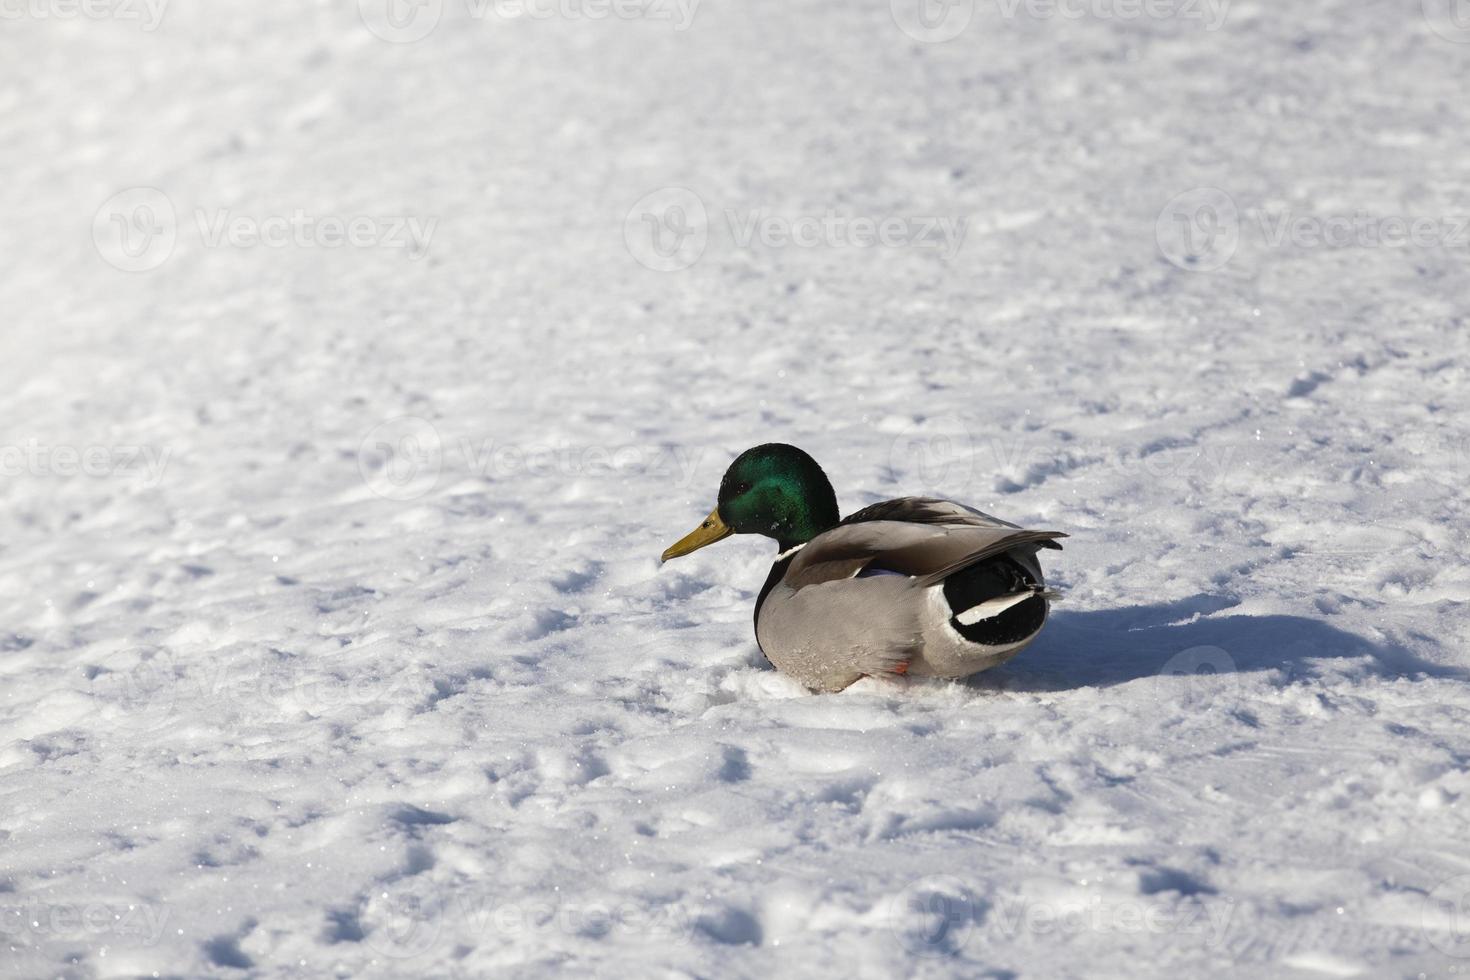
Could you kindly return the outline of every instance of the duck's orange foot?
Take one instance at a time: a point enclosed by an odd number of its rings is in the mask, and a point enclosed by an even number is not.
[[[901,676],[906,675],[910,667],[911,661],[903,661],[892,668],[893,673]]]

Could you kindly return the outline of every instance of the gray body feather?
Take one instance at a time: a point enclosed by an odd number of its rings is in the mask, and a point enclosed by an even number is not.
[[[924,498],[902,498],[866,507],[793,553],[782,577],[772,585],[757,610],[756,630],[759,646],[775,666],[813,689],[839,691],[864,675],[892,673],[903,667],[909,676],[963,677],[1002,663],[1028,645],[1036,633],[1004,646],[988,646],[967,641],[949,621],[964,610],[950,610],[943,588],[944,578],[996,555],[1007,554],[1033,575],[1043,602],[1048,598],[1035,552],[1066,536],[1058,532],[1026,530],[953,502]]]

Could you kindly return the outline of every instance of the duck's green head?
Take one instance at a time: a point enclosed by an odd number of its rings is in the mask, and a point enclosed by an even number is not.
[[[746,450],[732,463],[721,482],[717,506],[699,526],[663,553],[662,560],[683,556],[734,533],[756,533],[776,539],[782,551],[804,543],[838,523],[839,516],[835,495],[828,479],[812,456],[791,445],[773,443]]]

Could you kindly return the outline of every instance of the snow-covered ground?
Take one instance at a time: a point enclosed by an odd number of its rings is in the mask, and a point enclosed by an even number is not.
[[[165,4],[160,0],[10,0],[0,6],[0,310],[0,976],[1227,977],[1470,975],[1470,567],[1466,561],[1470,175],[1464,170],[1470,23],[1446,2],[1063,1],[574,0]],[[863,682],[839,696],[811,696],[765,666],[751,637],[751,607],[773,552],[766,540],[735,539],[660,569],[658,553],[709,511],[722,470],[742,448],[775,439],[803,445],[828,468],[844,511],[900,493],[941,493],[1020,523],[1073,534],[1046,567],[1065,597],[1040,640],[1015,662],[965,683]]]

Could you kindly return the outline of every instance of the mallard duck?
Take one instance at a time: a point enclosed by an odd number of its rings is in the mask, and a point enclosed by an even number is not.
[[[1060,549],[1061,532],[1023,529],[960,504],[934,498],[906,497],[873,504],[842,520],[829,478],[811,456],[793,445],[769,444],[746,450],[731,464],[720,485],[717,506],[701,524],[661,554],[664,563],[740,532],[775,538],[779,552],[756,602],[754,617],[757,644],[773,666],[815,691],[840,691],[864,676],[898,675],[958,678],[986,670],[1013,658],[1040,633],[1055,594],[1047,590],[1037,558],[1039,548]]]

